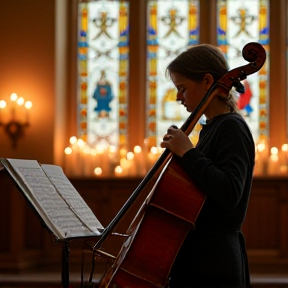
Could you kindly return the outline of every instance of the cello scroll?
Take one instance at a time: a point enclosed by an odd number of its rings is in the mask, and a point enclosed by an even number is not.
[[[246,79],[248,75],[258,72],[264,64],[266,59],[266,54],[265,50],[262,45],[256,42],[250,42],[243,47],[242,54],[243,58],[250,63],[246,65],[235,68],[231,70],[218,81],[215,85],[225,87],[225,90],[230,90],[233,85],[240,94],[244,92],[238,90],[239,85],[240,81]]]

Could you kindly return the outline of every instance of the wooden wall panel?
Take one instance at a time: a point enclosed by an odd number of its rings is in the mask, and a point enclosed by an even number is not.
[[[1,196],[0,205],[0,227],[1,231],[0,244],[0,253],[5,253],[10,250],[10,241],[11,243],[10,234],[11,220],[12,220],[10,216],[11,198],[9,197],[10,191],[3,182],[7,175],[4,174],[4,172],[0,173],[0,198]]]
[[[279,239],[277,239],[277,235],[279,219],[279,197],[276,190],[269,187],[268,188],[264,187],[260,192],[254,190],[251,196],[247,213],[247,215],[243,229],[243,231],[245,234],[248,249],[276,249],[279,243]]]

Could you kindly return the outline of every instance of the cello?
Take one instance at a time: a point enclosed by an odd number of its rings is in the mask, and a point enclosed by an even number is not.
[[[146,189],[150,192],[126,232],[128,236],[121,248],[119,253],[102,278],[99,287],[124,288],[133,287],[149,288],[168,287],[168,279],[173,263],[186,236],[190,230],[195,228],[195,222],[207,197],[193,183],[183,169],[177,162],[170,151],[166,149],[112,221],[105,229],[100,239],[93,247],[93,253],[100,255],[106,255],[101,249],[103,243],[112,232],[114,228],[136,199]],[[266,58],[265,50],[259,43],[251,42],[244,46],[242,53],[243,58],[249,62],[249,64],[233,69],[228,72],[211,87],[194,111],[190,115],[180,129],[187,135],[190,134],[209,103],[217,95],[228,95],[231,88],[235,87],[238,92],[242,92],[243,87],[240,81],[246,79],[248,75],[255,73],[264,65]]]

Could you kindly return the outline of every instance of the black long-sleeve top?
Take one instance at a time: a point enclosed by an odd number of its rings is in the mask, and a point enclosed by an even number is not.
[[[203,125],[196,147],[185,153],[179,160],[182,165],[196,186],[207,195],[205,202],[196,221],[196,230],[189,233],[182,246],[172,269],[172,276],[171,287],[201,287],[201,285],[215,285],[213,287],[246,287],[249,280],[244,238],[241,232],[241,227],[245,218],[249,199],[254,167],[255,147],[252,135],[244,119],[238,113],[231,113],[218,115]]]

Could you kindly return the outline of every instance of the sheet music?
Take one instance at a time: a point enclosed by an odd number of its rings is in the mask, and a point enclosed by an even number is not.
[[[46,174],[54,185],[58,191],[67,202],[70,207],[75,213],[90,229],[96,233],[98,232],[98,229],[103,229],[103,227],[93,213],[89,207],[71,183],[63,172],[62,168],[60,166],[50,165],[44,164],[42,167]]]
[[[7,159],[12,165],[24,182],[30,191],[30,197],[37,201],[33,201],[38,211],[44,220],[49,220],[49,222],[57,230],[56,237],[59,233],[62,238],[76,237],[79,236],[100,235],[98,228],[103,228],[93,213],[76,190],[69,181],[63,172],[62,167],[51,165],[43,165],[44,171],[36,160],[31,160]],[[50,181],[47,177],[47,175],[52,178]],[[61,194],[58,193],[62,189]]]

